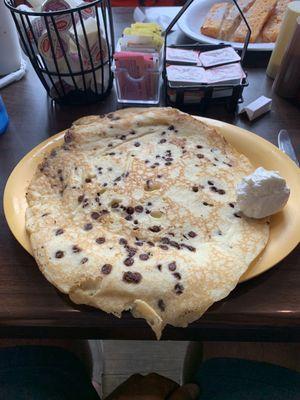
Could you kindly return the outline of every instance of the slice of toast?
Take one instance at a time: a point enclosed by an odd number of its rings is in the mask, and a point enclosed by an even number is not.
[[[220,30],[224,17],[228,11],[230,5],[226,2],[221,2],[223,3],[217,3],[212,6],[210,10],[206,16],[203,24],[200,29],[202,34],[215,38],[218,38]]]
[[[262,30],[264,25],[274,11],[274,9],[277,3],[277,0],[256,0],[252,7],[248,11],[245,16],[251,29],[251,33],[250,42],[252,43],[256,42],[259,35]],[[237,29],[231,38],[232,41],[237,42],[244,42],[247,32],[247,27],[243,20],[241,21]]]
[[[278,0],[274,13],[266,23],[263,29],[262,34],[262,42],[275,42],[277,38],[283,18],[288,4],[291,0]]]
[[[219,38],[224,40],[228,40],[239,25],[241,21],[241,16],[235,4],[229,5],[229,9],[223,21],[220,31]],[[254,0],[238,0],[238,4],[243,12],[244,13],[246,13],[254,3],[256,1]]]

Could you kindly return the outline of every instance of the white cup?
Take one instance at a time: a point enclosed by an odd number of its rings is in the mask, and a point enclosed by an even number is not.
[[[21,51],[17,33],[15,25],[12,17],[7,7],[5,6],[4,1],[0,1],[0,66],[0,75],[6,75],[19,69],[21,65]]]

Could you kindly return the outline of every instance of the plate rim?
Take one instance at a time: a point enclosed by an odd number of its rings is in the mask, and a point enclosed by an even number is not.
[[[178,25],[182,33],[186,34],[190,38],[198,42],[210,44],[219,44],[221,43],[228,44],[235,48],[235,49],[242,50],[244,46],[244,43],[235,42],[212,38],[201,33],[197,34],[197,33],[190,29],[186,21],[189,16],[194,8],[200,5],[203,0],[195,0],[193,4],[188,8],[183,16],[178,20]],[[252,51],[273,51],[275,46],[275,42],[269,43],[249,43],[247,50]],[[256,46],[260,44],[262,46]]]
[[[16,233],[13,227],[13,221],[9,216],[9,191],[16,174],[24,162],[31,159],[41,153],[44,147],[45,148],[61,141],[66,130],[64,130],[44,140],[34,147],[20,159],[11,172],[6,182],[3,194],[3,208],[6,221],[13,236],[24,249],[32,256],[32,252],[26,247],[21,237],[23,235]],[[282,152],[272,143],[255,133],[248,130],[232,124],[214,119],[205,117],[191,115],[195,118],[209,125],[216,129],[224,127],[228,128],[233,126],[236,129],[242,134],[254,138],[265,145],[270,146],[275,152],[280,154],[299,177],[299,185],[300,183],[300,169],[296,165],[286,154]],[[269,266],[262,271],[258,271],[247,275],[247,273],[251,267],[251,265],[240,279],[239,283],[245,282],[256,277],[273,268],[292,252],[297,247],[300,242],[300,229],[299,231],[297,237],[292,246],[288,251],[281,253],[278,260],[273,264]],[[251,262],[254,263],[261,257],[263,250],[256,259]]]

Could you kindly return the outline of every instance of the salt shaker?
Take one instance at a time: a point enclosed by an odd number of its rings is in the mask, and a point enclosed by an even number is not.
[[[296,22],[296,26],[291,40],[282,60],[280,69],[278,73],[274,82],[273,87],[274,92],[283,97],[288,98],[295,98],[300,90],[300,27],[300,17],[298,17]]]
[[[0,62],[0,75],[6,75],[19,69],[21,65],[21,51],[16,30],[12,17],[8,9],[5,5],[3,0],[1,0],[0,3],[0,55],[1,53]]]
[[[300,16],[300,1],[299,0],[293,1],[288,4],[281,26],[279,34],[267,68],[266,74],[271,78],[275,79],[277,73],[280,67],[281,62],[286,48],[290,42],[293,33],[295,28],[296,23],[296,19]]]

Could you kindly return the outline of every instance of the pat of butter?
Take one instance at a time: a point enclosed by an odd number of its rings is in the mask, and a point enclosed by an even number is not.
[[[237,206],[244,215],[251,218],[263,218],[276,213],[284,207],[288,200],[290,194],[290,190],[287,186],[284,178],[280,176],[278,172],[265,170],[264,168],[260,167],[255,170],[253,174],[245,177],[242,180],[237,186],[236,190],[237,194]]]

